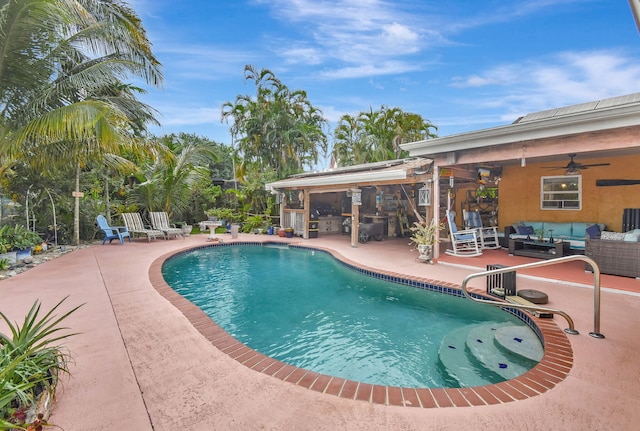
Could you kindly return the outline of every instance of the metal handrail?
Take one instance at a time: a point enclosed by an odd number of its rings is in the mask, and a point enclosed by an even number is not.
[[[570,327],[564,329],[565,333],[576,335],[580,333],[575,329],[574,321],[567,313],[561,310],[554,309],[532,305],[517,304],[500,302],[491,300],[475,298],[471,296],[466,287],[468,282],[472,279],[485,276],[510,272],[516,272],[517,270],[558,264],[570,261],[581,260],[589,264],[593,270],[594,278],[594,330],[588,334],[595,338],[606,338],[600,331],[600,279],[601,275],[599,267],[596,262],[592,259],[583,255],[573,255],[542,261],[502,268],[494,269],[468,275],[464,279],[461,286],[462,291],[466,298],[472,301],[494,306],[524,309],[532,311],[552,313],[562,315],[567,321]]]

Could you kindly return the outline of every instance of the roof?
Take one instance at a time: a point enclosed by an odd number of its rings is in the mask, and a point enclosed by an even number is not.
[[[640,125],[640,92],[628,95],[621,96],[533,113],[520,118],[513,123],[508,125],[414,142],[400,145],[403,149],[409,151],[411,156],[432,156],[436,154],[481,147],[555,137],[583,133],[593,132]]]
[[[427,173],[432,160],[424,158],[412,158],[408,159],[401,159],[336,168],[324,171],[303,173],[292,176],[286,179],[266,184],[265,189],[270,190],[326,186],[355,186],[375,182],[396,180],[401,181]]]

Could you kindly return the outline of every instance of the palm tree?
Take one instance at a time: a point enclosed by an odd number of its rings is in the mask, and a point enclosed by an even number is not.
[[[232,120],[231,133],[238,145],[238,151],[242,156],[242,164],[255,164],[260,168],[273,168],[280,178],[299,172],[305,167],[310,167],[317,163],[320,154],[327,151],[327,140],[323,129],[327,124],[319,109],[313,107],[303,90],[290,91],[269,69],[258,70],[248,64],[245,68],[245,80],[253,81],[256,86],[256,96],[238,95],[234,103],[230,102],[223,103],[222,116],[223,121]],[[246,170],[245,165],[240,168]]]
[[[141,166],[139,177],[143,181],[134,187],[130,199],[147,211],[165,211],[171,216],[185,213],[190,203],[190,191],[194,185],[206,180],[210,180],[210,174],[207,167],[210,163],[218,160],[219,156],[215,142],[183,133],[179,135],[169,135],[161,138],[159,144],[152,153],[154,157],[149,157]]]
[[[134,98],[135,88],[123,83],[122,79],[130,75],[140,77],[150,84],[158,86],[161,81],[160,64],[153,55],[140,20],[132,9],[123,3],[105,0],[4,0],[0,9],[0,33],[6,36],[0,41],[0,51],[5,53],[0,64],[0,99],[2,106],[0,121],[0,153],[13,157],[22,157],[35,165],[72,162],[76,167],[76,191],[78,191],[78,175],[82,165],[116,151],[121,145],[135,145],[145,141],[136,138],[144,131],[147,123],[154,120],[152,110]],[[79,242],[79,202],[77,199],[74,219],[75,241]]]
[[[381,161],[406,157],[406,152],[401,151],[400,144],[407,142],[435,137],[436,126],[424,119],[419,114],[407,113],[398,108],[390,108],[382,106],[380,110],[374,111],[370,108],[369,112],[362,112],[356,117],[345,115],[341,118],[334,132],[334,138],[333,155],[339,162],[343,166]]]

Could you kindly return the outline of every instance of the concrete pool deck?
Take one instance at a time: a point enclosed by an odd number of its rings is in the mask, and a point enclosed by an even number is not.
[[[472,407],[420,408],[380,405],[316,392],[246,368],[212,345],[182,314],[153,288],[148,272],[157,258],[173,251],[206,244],[206,235],[194,235],[183,240],[137,240],[127,244],[98,245],[80,249],[0,283],[0,310],[19,323],[35,300],[40,298],[46,310],[67,295],[66,307],[86,304],[65,322],[77,335],[66,342],[74,357],[70,378],[63,378],[50,421],[66,430],[175,430],[180,429],[247,430],[273,429],[286,430],[370,430],[374,429],[437,430],[555,429],[570,430],[635,430],[640,419],[640,387],[637,383],[640,352],[640,280],[603,276],[601,327],[605,339],[594,339],[587,334],[593,330],[593,290],[583,286],[584,269],[563,263],[566,282],[543,281],[535,275],[518,277],[518,289],[533,288],[548,293],[551,307],[565,310],[573,318],[581,335],[567,336],[575,357],[567,378],[543,394],[517,401]],[[459,285],[465,276],[484,267],[484,261],[468,258],[461,262],[443,257],[440,264],[428,265],[417,261],[406,239],[375,240],[351,249],[347,236],[336,235],[307,240],[292,238],[290,242],[333,249],[347,258],[373,268],[432,279]],[[276,237],[241,235],[239,240],[282,240]],[[564,319],[557,315],[553,320],[561,328],[567,327]],[[505,251],[488,258],[509,259]]]

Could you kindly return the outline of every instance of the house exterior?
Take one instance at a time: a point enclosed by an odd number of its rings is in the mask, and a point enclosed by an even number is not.
[[[448,206],[457,213],[457,222],[462,223],[462,210],[479,209],[485,212],[483,219],[489,219],[487,212],[494,213],[490,221],[497,224],[501,230],[520,221],[575,222],[595,222],[605,224],[607,230],[618,231],[622,230],[622,216],[625,208],[640,208],[640,93],[627,95],[529,114],[508,125],[404,144],[401,147],[415,157],[427,157],[434,160],[433,182],[449,191],[448,203],[436,198],[433,203],[441,209]],[[490,200],[481,195],[485,189],[491,189],[493,196]]]
[[[526,221],[600,223],[612,231],[621,231],[623,210],[627,208],[640,208],[640,93],[622,96],[528,114],[508,125],[403,144],[411,158],[301,174],[266,185],[281,201],[280,217],[282,227],[293,227],[296,235],[307,238],[333,233],[349,234],[353,247],[358,244],[358,223],[363,222],[386,222],[385,235],[403,235],[408,227],[401,222],[404,215],[409,221],[427,219],[443,222],[446,208],[456,212],[456,224],[463,226],[463,211],[479,210],[485,225],[497,225],[501,231],[517,222]]]

